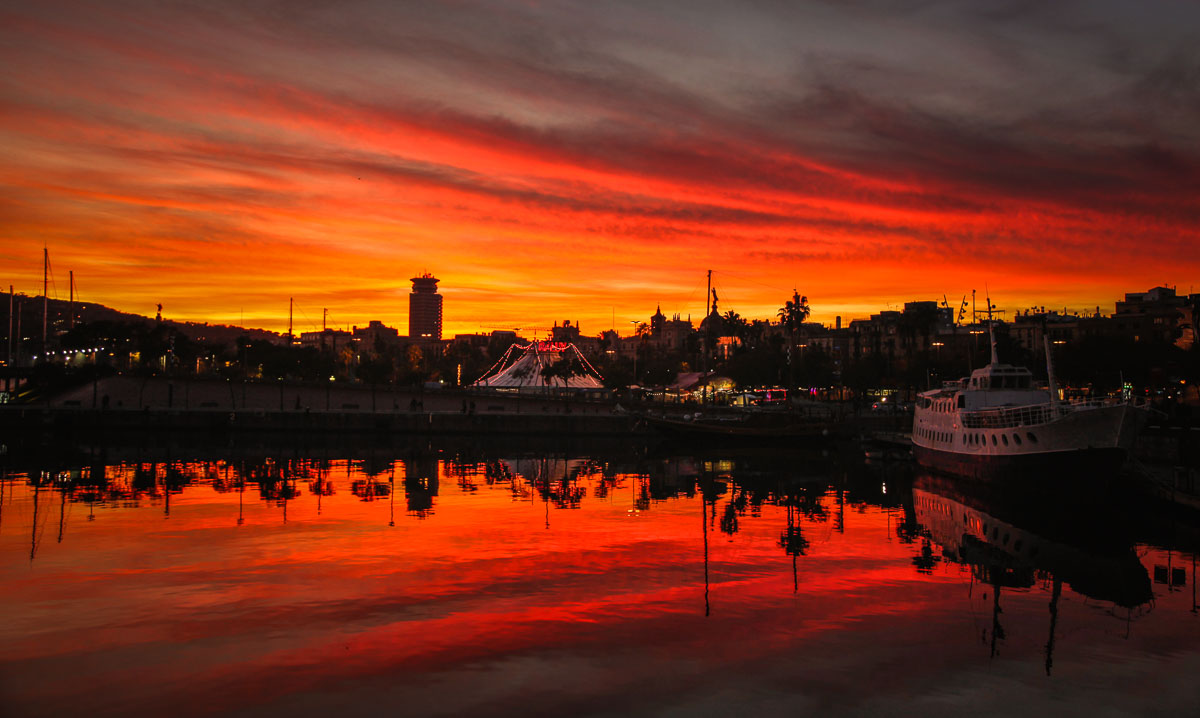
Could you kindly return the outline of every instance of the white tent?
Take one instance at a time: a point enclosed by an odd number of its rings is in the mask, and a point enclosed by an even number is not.
[[[533,342],[524,346],[513,344],[499,361],[480,379],[474,383],[473,387],[484,388],[539,389],[604,390],[601,376],[572,343],[558,342]],[[556,375],[556,370],[570,366],[569,376]]]

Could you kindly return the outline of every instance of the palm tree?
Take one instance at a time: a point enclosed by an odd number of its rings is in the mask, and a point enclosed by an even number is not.
[[[634,349],[634,363],[633,361],[634,376],[633,383],[637,384],[637,363],[639,353],[642,353],[649,339],[652,335],[651,327],[646,323],[638,323],[635,329],[635,335],[638,339]]]
[[[734,336],[743,342],[748,338],[749,322],[733,310],[728,310],[722,318],[724,331],[726,336]]]
[[[809,317],[811,312],[806,296],[801,296],[794,290],[793,299],[787,300],[784,306],[779,310],[778,315],[781,324],[787,327],[791,332],[795,332],[804,321]]]
[[[792,360],[792,352],[797,343],[796,334],[802,323],[807,319],[811,312],[806,296],[800,296],[795,289],[793,298],[786,301],[784,306],[779,310],[778,315],[781,325],[788,328],[790,336],[787,355],[790,370],[792,387],[796,386],[795,373],[795,364]]]
[[[550,371],[552,376],[562,381],[564,389],[568,386],[570,380],[577,376],[582,376],[587,373],[585,368],[582,363],[577,357],[564,354],[555,362],[543,371],[543,376],[546,376],[546,370]]]

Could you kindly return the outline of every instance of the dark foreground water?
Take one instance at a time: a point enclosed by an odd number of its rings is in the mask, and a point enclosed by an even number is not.
[[[904,466],[864,464],[861,458],[770,452],[678,456],[438,451],[429,447],[344,459],[279,458],[184,460],[111,455],[82,465],[6,470],[0,500],[0,715],[17,716],[701,715],[1194,715],[1200,703],[1200,621],[1196,606],[1196,525],[1088,497],[1018,495],[912,474]]]

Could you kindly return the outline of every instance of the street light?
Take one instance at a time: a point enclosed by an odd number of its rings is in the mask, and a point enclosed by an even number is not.
[[[633,370],[633,384],[637,384],[637,362],[640,337],[637,336],[636,327],[639,323],[638,320],[630,320],[630,324],[635,325],[635,335]]]

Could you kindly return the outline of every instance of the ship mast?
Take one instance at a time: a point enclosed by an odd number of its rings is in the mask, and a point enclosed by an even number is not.
[[[1051,350],[1051,343],[1048,334],[1044,331],[1043,336],[1044,348],[1046,360],[1046,368],[1048,376],[1048,387],[1050,395],[1050,401],[1052,409],[1056,409],[1058,402],[1058,393],[1054,375]]]
[[[995,365],[999,364],[997,345],[995,331],[995,327],[992,314],[994,305],[990,302],[990,292],[985,295],[987,303],[988,322],[991,347],[991,364]]]

